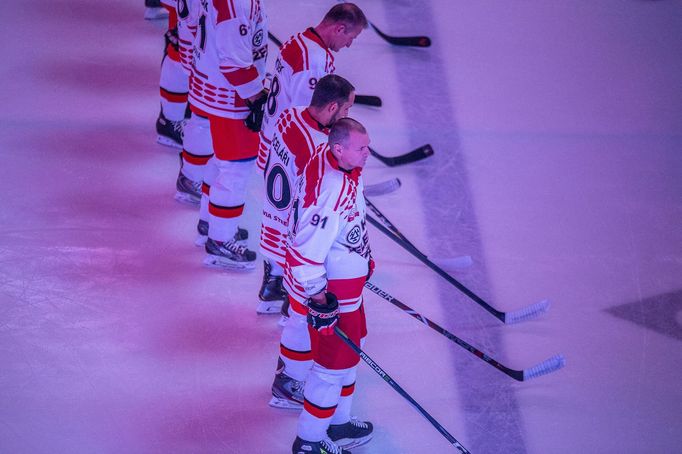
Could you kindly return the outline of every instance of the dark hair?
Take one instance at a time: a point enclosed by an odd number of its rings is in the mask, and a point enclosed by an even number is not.
[[[336,144],[346,145],[351,131],[355,131],[363,134],[367,134],[365,127],[359,122],[349,117],[345,117],[336,121],[331,128],[329,134],[328,143],[330,147]]]
[[[360,8],[356,5],[352,3],[341,3],[343,4],[338,4],[332,7],[323,18],[323,22],[341,23],[348,28],[353,29],[357,27],[364,29],[368,27],[368,20]]]
[[[339,106],[349,100],[350,94],[356,89],[352,84],[342,77],[334,74],[329,74],[319,79],[315,87],[310,105],[311,107],[321,108],[333,102],[338,104]]]

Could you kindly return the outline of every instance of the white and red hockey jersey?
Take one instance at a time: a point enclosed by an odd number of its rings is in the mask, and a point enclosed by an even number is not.
[[[261,0],[199,0],[199,7],[196,34],[193,45],[193,64],[189,95],[192,105],[207,113],[225,118],[242,119],[247,118],[249,110],[244,100],[255,95],[263,89],[263,83],[267,53],[267,18]]]
[[[364,185],[359,167],[350,172],[340,169],[327,144],[321,146],[306,166],[297,183],[296,196],[289,218],[289,229],[284,282],[286,289],[295,300],[302,303],[308,298],[301,283],[314,280],[325,275],[328,280],[361,278],[367,275],[371,253],[365,215],[366,208],[363,193]],[[340,312],[350,312],[358,309],[363,300],[360,296],[349,300],[339,300]]]
[[[263,206],[260,244],[263,255],[279,263],[283,263],[285,259],[288,215],[293,202],[295,183],[318,146],[325,144],[328,140],[329,131],[317,122],[311,115],[307,108],[298,107],[284,110],[277,121],[271,144],[271,148],[265,171],[265,200]]]
[[[184,70],[190,75],[192,66],[192,60],[193,44],[198,26],[198,22],[200,15],[200,0],[175,0],[178,20],[177,24],[178,28],[179,56]]]
[[[312,27],[293,36],[283,45],[275,62],[275,69],[265,110],[260,136],[261,142],[257,164],[260,169],[264,169],[271,140],[274,133],[275,124],[283,111],[294,106],[309,106],[317,80],[335,71],[333,55]]]

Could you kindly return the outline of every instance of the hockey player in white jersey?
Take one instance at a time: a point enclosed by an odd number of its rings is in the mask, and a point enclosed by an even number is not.
[[[160,5],[168,12],[168,28],[164,36],[165,40],[164,56],[161,64],[160,83],[160,91],[161,109],[156,124],[157,140],[160,144],[176,148],[182,148],[182,129],[187,105],[188,91],[188,74],[183,69],[181,62],[178,35],[178,18],[176,0],[161,0]]]
[[[260,170],[264,169],[270,144],[276,121],[283,110],[292,107],[309,105],[317,81],[325,75],[335,72],[333,52],[337,52],[346,47],[350,47],[354,40],[369,24],[361,8],[352,3],[343,3],[332,7],[317,26],[311,27],[291,37],[282,47],[276,58],[273,78],[266,106],[260,137],[260,144],[257,165]]]
[[[255,266],[255,252],[248,250],[242,243],[237,223],[244,209],[246,183],[257,154],[258,136],[266,94],[263,84],[267,51],[267,19],[261,0],[200,0],[196,34],[193,44],[193,64],[189,95],[193,113],[206,117],[209,121],[212,144],[215,155],[207,165],[215,168],[216,179],[210,188],[208,208],[209,218],[208,238],[205,247],[207,254],[204,264],[211,266],[220,266],[236,269],[249,269]]]
[[[337,121],[331,128],[328,142],[310,160],[297,184],[296,193],[289,219],[289,241],[287,249],[285,286],[292,295],[307,300],[309,329],[311,337],[313,364],[305,382],[304,401],[292,450],[294,454],[303,453],[349,452],[344,449],[362,445],[370,440],[373,429],[372,424],[351,417],[351,406],[359,357],[333,331],[337,325],[359,346],[366,335],[366,325],[363,305],[362,290],[373,266],[366,223],[361,171],[369,155],[369,137],[364,127],[354,119],[344,118]]]
[[[288,213],[292,202],[292,192],[296,180],[319,144],[327,143],[328,129],[337,119],[346,117],[354,101],[354,87],[345,79],[336,75],[326,75],[319,80],[315,88],[309,107],[297,107],[284,110],[277,121],[265,171],[265,199],[263,205],[260,244],[261,253],[267,259],[264,263],[265,271],[262,285],[258,295],[260,302],[256,312],[263,314],[278,314],[286,294],[282,286]],[[304,334],[307,338],[307,329]]]
[[[321,78],[334,72],[334,53],[345,47],[350,47],[354,40],[369,23],[360,8],[351,3],[336,5],[330,9],[319,24],[293,36],[282,46],[275,62],[275,70],[265,110],[261,132],[257,165],[260,170],[265,170],[276,122],[284,110],[293,107],[306,106],[310,104],[316,85]],[[267,304],[268,300],[281,301],[285,294],[281,286],[283,271],[277,260],[266,254],[263,278],[259,296],[267,310],[274,306]]]

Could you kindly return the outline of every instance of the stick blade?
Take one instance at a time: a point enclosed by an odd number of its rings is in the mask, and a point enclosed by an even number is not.
[[[356,95],[354,104],[363,105],[377,107],[382,107],[382,102],[381,98],[377,96],[367,95]]]
[[[548,359],[529,369],[523,370],[523,382],[540,376],[549,374],[554,372],[566,366],[566,362],[565,357],[560,354],[552,357]]]
[[[507,324],[513,324],[535,318],[541,314],[547,312],[549,309],[551,304],[549,300],[545,299],[525,308],[515,311],[506,313],[503,321]]]
[[[394,192],[400,188],[402,183],[399,178],[393,178],[393,179],[378,183],[370,185],[365,186],[364,193],[365,196],[375,196],[384,195],[389,193]]]

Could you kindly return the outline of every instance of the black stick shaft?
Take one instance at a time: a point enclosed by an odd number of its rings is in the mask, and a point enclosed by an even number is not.
[[[504,323],[505,321],[505,313],[494,308],[484,300],[450,275],[420,252],[416,248],[393,233],[380,222],[367,214],[367,220],[383,233],[409,252],[419,260],[434,271],[448,282],[459,290],[494,316]]]
[[[411,316],[457,344],[458,345],[471,353],[478,358],[489,364],[517,381],[524,381],[523,371],[512,369],[502,364],[455,335],[440,326],[431,320],[425,317],[369,281],[365,283],[365,287],[371,291],[402,310]]]
[[[425,410],[401,387],[375,362],[362,350],[337,326],[334,329],[335,333],[354,351],[386,382],[397,392],[404,398],[423,416],[453,445],[463,454],[471,454],[468,450]]]

